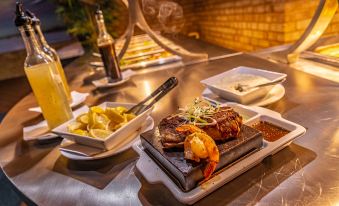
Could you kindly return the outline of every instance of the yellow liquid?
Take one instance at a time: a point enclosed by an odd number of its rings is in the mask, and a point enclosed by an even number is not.
[[[56,62],[55,60],[55,65],[57,70],[60,75],[62,81],[63,87],[65,91],[67,98],[68,102],[70,103],[72,102],[72,98],[69,86],[61,63],[59,59]]]
[[[24,69],[34,94],[42,111],[43,115],[47,122],[50,129],[52,129],[58,126],[68,120],[72,118],[72,112],[67,99],[66,94],[63,87],[61,78],[59,74],[55,72],[54,62],[50,63],[46,63],[37,65],[31,67],[27,67]]]

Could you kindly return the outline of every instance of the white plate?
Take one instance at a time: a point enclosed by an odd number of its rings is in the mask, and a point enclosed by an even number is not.
[[[147,118],[151,113],[154,107],[151,107],[131,120],[104,139],[94,138],[75,134],[68,131],[67,127],[70,123],[75,121],[76,116],[70,120],[53,129],[52,132],[57,134],[64,138],[65,138],[80,144],[105,150],[109,150],[113,148],[117,145],[124,141],[124,139],[132,134],[141,127]],[[109,102],[105,102],[97,106],[102,108],[123,106],[128,109],[134,106],[136,104],[131,103]]]
[[[72,99],[73,100],[71,104],[70,103],[71,108],[73,108],[84,102],[89,94],[90,93],[81,93],[76,91],[72,91],[71,93]],[[40,107],[33,107],[28,109],[29,111],[41,113],[42,112]]]
[[[90,157],[86,156],[79,155],[61,150],[60,151],[61,154],[66,157],[73,160],[93,160],[100,159],[112,156],[127,150],[128,149],[134,144],[136,140],[139,140],[139,134],[151,130],[154,126],[154,122],[153,118],[149,116],[146,120],[146,122],[139,130],[135,131],[132,135],[128,136],[125,140],[118,145],[112,149],[96,155]],[[65,146],[74,142],[64,139],[61,143],[60,147],[61,146]]]
[[[162,169],[154,161],[143,149],[140,141],[138,141],[133,145],[133,149],[141,156],[137,162],[136,166],[138,170],[145,178],[149,183],[153,184],[162,183],[169,189],[176,199],[185,204],[192,204],[198,201],[238,176],[245,172],[259,163],[266,157],[274,154],[290,144],[294,139],[303,135],[306,131],[304,127],[284,119],[277,113],[267,109],[258,107],[247,107],[247,108],[259,113],[258,117],[246,123],[250,125],[255,122],[262,120],[271,122],[288,130],[292,131],[275,142],[268,142],[264,140],[263,148],[262,149],[242,158],[234,163],[230,166],[224,168],[216,173],[212,178],[188,192],[183,192]]]
[[[103,78],[98,80],[92,81],[92,83],[95,87],[100,88],[105,88],[118,86],[126,82],[130,79],[131,76],[135,75],[136,72],[135,72],[131,70],[127,70],[122,72],[122,80],[116,82],[110,83],[108,82],[108,78],[106,77]]]
[[[279,84],[276,84],[264,97],[254,100],[254,101],[247,104],[249,106],[265,106],[273,103],[276,102],[282,98],[285,94],[285,89],[283,85]],[[231,100],[224,99],[220,97],[215,94],[210,90],[207,88],[203,91],[202,96],[203,98],[209,101],[220,104],[224,104],[231,101]]]
[[[243,92],[239,92],[235,90],[225,88],[221,88],[214,85],[218,82],[225,78],[231,79],[240,75],[249,74],[263,77],[271,81],[275,81],[284,79],[288,76],[286,74],[274,72],[269,71],[250,67],[240,66],[228,71],[219,74],[208,78],[201,81],[201,83],[211,90],[214,93],[223,98],[231,101],[238,102],[244,104],[248,104],[256,99],[260,98],[266,95],[274,86],[270,86],[255,88]]]

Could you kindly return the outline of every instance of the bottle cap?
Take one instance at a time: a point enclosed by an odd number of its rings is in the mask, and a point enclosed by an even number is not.
[[[100,6],[101,5],[97,4],[97,8],[95,14],[98,15],[102,15],[102,10],[101,12]]]
[[[40,25],[40,19],[38,19],[34,13],[27,9],[26,12],[27,16],[31,18],[32,22],[33,27],[35,25]]]
[[[14,21],[16,26],[18,27],[23,26],[31,25],[32,23],[32,21],[30,17],[26,16],[24,11],[22,2],[16,2],[16,8],[15,15],[16,13],[15,21]]]
[[[95,13],[95,17],[97,21],[103,21],[104,20],[103,15],[103,13],[101,9],[100,10],[100,6],[101,5],[97,4],[97,9]]]

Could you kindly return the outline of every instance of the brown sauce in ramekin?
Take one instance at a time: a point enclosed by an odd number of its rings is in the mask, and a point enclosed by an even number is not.
[[[253,128],[258,130],[262,132],[264,139],[270,142],[273,142],[279,139],[289,133],[290,131],[287,130],[280,127],[264,121],[261,121],[252,125]]]

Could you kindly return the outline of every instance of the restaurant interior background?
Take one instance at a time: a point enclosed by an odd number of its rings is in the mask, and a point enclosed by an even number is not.
[[[179,42],[187,38],[210,43],[216,46],[225,48],[232,52],[257,52],[264,49],[292,43],[299,39],[309,24],[319,2],[318,0],[310,0],[306,2],[301,0],[173,0],[171,6],[171,17],[165,18],[167,14],[153,9],[155,5],[170,2],[167,0],[144,0],[148,3],[143,6],[143,12],[148,22],[154,30],[159,31],[165,36]],[[56,48],[65,66],[88,50],[92,48],[96,39],[92,13],[95,9],[95,3],[99,2],[108,6],[103,8],[109,32],[116,38],[122,35],[127,26],[128,18],[127,10],[120,1],[112,0],[24,0],[25,7],[30,9],[41,18],[43,30],[49,43]],[[30,92],[30,87],[24,75],[23,64],[25,56],[24,46],[18,31],[13,24],[15,0],[1,0],[0,5],[0,60],[1,64],[0,75],[0,122],[8,110],[19,100]],[[14,204],[20,204],[21,200],[12,192],[6,179],[0,176],[0,205],[4,205],[10,201]],[[327,37],[339,34],[339,12],[338,10],[322,37]],[[135,34],[142,34],[142,31],[137,29]]]

